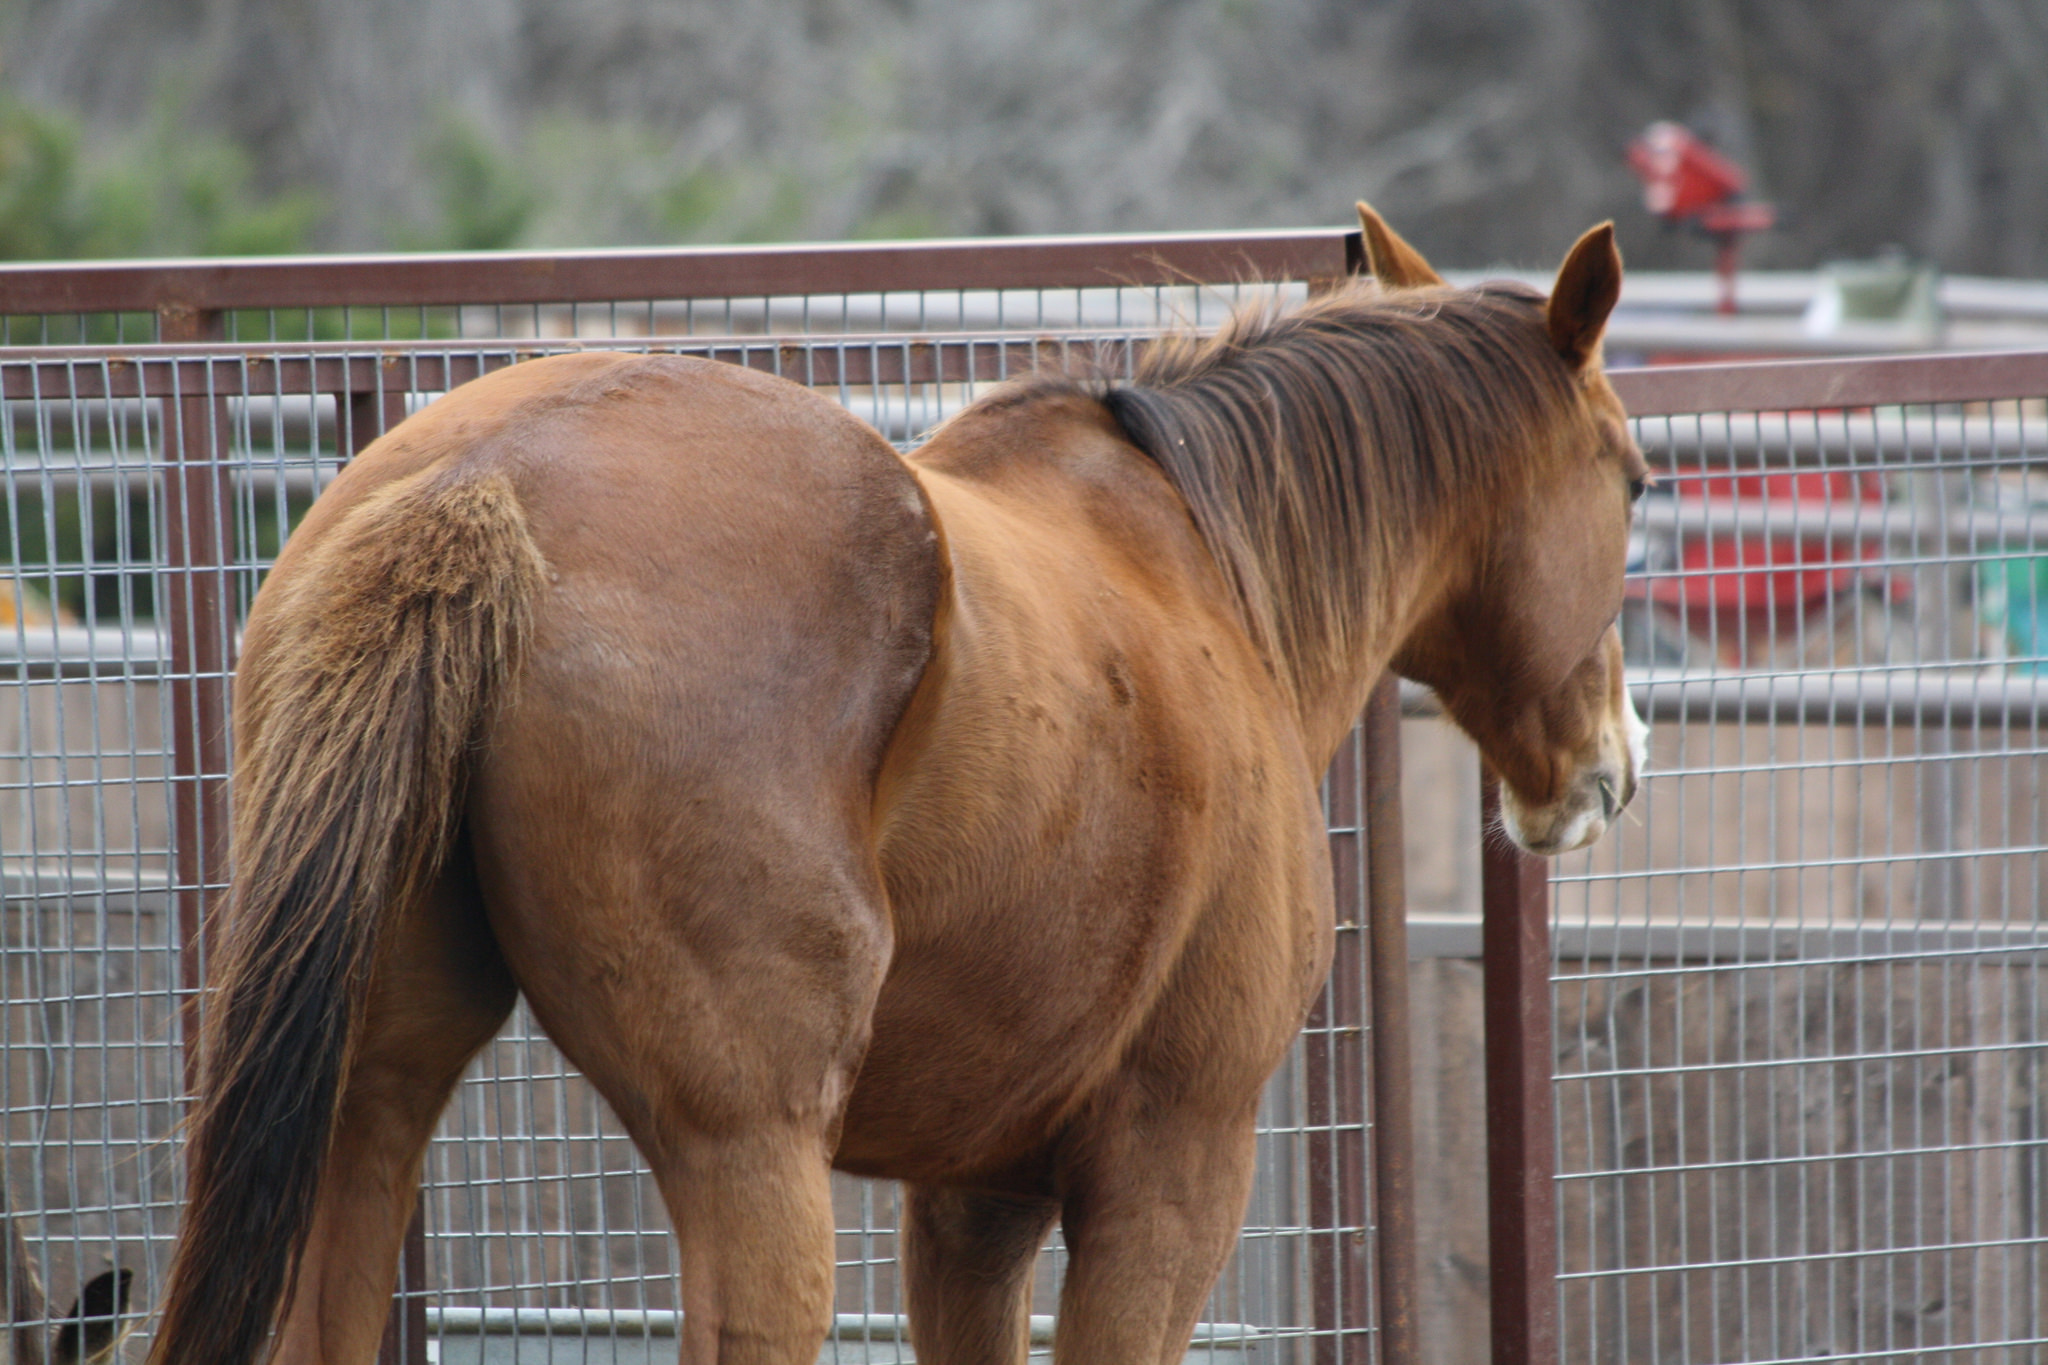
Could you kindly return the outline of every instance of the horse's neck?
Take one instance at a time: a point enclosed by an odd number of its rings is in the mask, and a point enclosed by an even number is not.
[[[910,458],[913,465],[941,477],[964,479],[973,503],[990,497],[1013,510],[1029,506],[1044,538],[1072,537],[1091,519],[1090,508],[1116,508],[1120,531],[1134,538],[1117,552],[1136,555],[1202,594],[1213,593],[1218,611],[1232,612],[1219,555],[1192,533],[1184,494],[1155,460],[1134,455],[1121,428],[1099,402],[1076,390],[1052,386],[1011,392],[964,412]],[[1321,596],[1320,611],[1345,610],[1342,623],[1307,617],[1294,637],[1306,644],[1290,654],[1272,634],[1270,623],[1302,612],[1304,604],[1271,600],[1241,603],[1245,614],[1264,614],[1268,629],[1244,622],[1254,640],[1269,634],[1269,670],[1293,703],[1307,755],[1325,761],[1354,723],[1366,696],[1417,622],[1440,602],[1457,555],[1458,526],[1451,519],[1402,506],[1391,514],[1381,553],[1371,557],[1368,583],[1344,584]],[[1285,592],[1288,575],[1279,564],[1265,563],[1253,575],[1259,592]],[[1272,547],[1280,541],[1271,527],[1250,527],[1250,543]]]
[[[1455,526],[1408,524],[1393,546],[1388,562],[1380,571],[1386,579],[1361,596],[1366,615],[1349,634],[1356,643],[1346,656],[1323,661],[1298,661],[1292,686],[1307,752],[1313,760],[1326,765],[1356,721],[1370,693],[1419,623],[1440,606],[1454,576]]]

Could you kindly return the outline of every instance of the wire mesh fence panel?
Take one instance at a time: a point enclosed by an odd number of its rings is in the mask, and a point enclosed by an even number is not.
[[[132,1271],[134,1309],[145,1312],[162,1287],[182,1183],[177,1121],[190,1085],[184,1041],[194,1021],[204,950],[198,915],[226,886],[226,692],[239,624],[271,559],[318,492],[376,431],[465,378],[579,341],[384,344],[371,354],[344,343],[50,351],[1,356],[9,572],[0,711],[16,742],[0,758],[0,853],[7,877],[4,1002],[7,1215],[58,1314],[95,1274]],[[662,1359],[673,1353],[678,1322],[674,1254],[662,1201],[622,1127],[522,1010],[471,1068],[431,1146],[424,1179],[425,1313],[431,1355],[442,1361]],[[1352,868],[1344,1001],[1320,1016],[1280,1070],[1261,1110],[1257,1183],[1241,1243],[1202,1316],[1196,1359],[1361,1362],[1371,1353],[1366,1079],[1355,761],[1327,795],[1340,867]],[[1121,371],[1147,327],[1023,331],[602,341],[679,350],[775,371],[823,389],[906,445],[1002,377],[1051,361]],[[910,1360],[895,1260],[900,1203],[891,1184],[836,1178],[838,1305],[824,1360]],[[1039,1265],[1032,1329],[1035,1355],[1047,1357],[1064,1256],[1056,1238]]]
[[[2042,1345],[2048,1156],[2043,1094],[2041,692],[2048,655],[2048,382],[1987,398],[1981,381],[1968,402],[1734,404],[1637,421],[1661,484],[1646,501],[1623,625],[1638,699],[1658,723],[1638,817],[1555,877],[1563,1353],[1571,1360],[2026,1359]],[[226,694],[237,625],[284,536],[349,454],[406,412],[469,377],[548,351],[598,345],[675,350],[769,370],[824,390],[905,446],[995,382],[1048,362],[1120,372],[1168,309],[1108,290],[910,293],[528,308],[531,319],[377,321],[375,352],[321,336],[322,319],[231,318],[237,346],[152,350],[122,332],[100,347],[0,356],[8,572],[0,598],[0,861],[6,906],[0,985],[6,1220],[38,1273],[48,1325],[107,1271],[133,1271],[135,1305],[152,1303],[161,1281],[181,1184],[176,1131],[202,949],[198,913],[225,886]],[[431,1149],[424,1190],[426,1324],[441,1361],[661,1359],[674,1350],[678,1309],[665,1209],[619,1124],[521,1012],[471,1069]],[[1370,1204],[1359,767],[1355,740],[1325,788],[1342,921],[1334,983],[1266,1094],[1246,1230],[1202,1316],[1195,1353],[1214,1360],[1360,1361],[1375,1353],[1377,1250]],[[900,1205],[890,1184],[836,1182],[838,1305],[825,1360],[909,1360],[895,1261]],[[1064,1255],[1055,1238],[1035,1279],[1034,1354],[1047,1355]]]
[[[1577,1361],[1754,1362],[1829,1359],[2038,1360],[2048,1331],[2048,1146],[2044,1146],[2048,927],[2042,916],[2044,854],[2042,675],[2048,664],[2048,408],[2034,388],[1969,401],[1834,408],[1818,385],[1812,399],[1780,411],[1695,411],[1636,419],[1637,435],[1660,482],[1644,501],[1622,626],[1637,700],[1655,726],[1636,818],[1554,874],[1556,1080],[1563,1358]]]
[[[208,394],[143,394],[102,357],[76,358],[29,373],[11,370],[0,448],[6,483],[0,516],[11,559],[0,589],[0,727],[0,870],[5,886],[4,991],[5,1233],[42,1281],[37,1287],[14,1275],[10,1312],[32,1335],[75,1313],[81,1295],[95,1317],[93,1281],[132,1274],[137,1305],[159,1276],[181,1189],[175,1141],[185,1063],[182,1045],[191,966],[180,910],[220,880],[222,869],[179,856],[179,832],[203,834],[179,803],[202,779],[197,752],[178,754],[205,682],[218,698],[224,678],[216,662],[208,678],[175,648],[166,625],[194,595],[194,570],[172,567],[164,550],[175,534],[190,544],[196,520],[172,484],[191,475],[222,493],[206,590],[233,597],[274,544],[282,510],[265,506],[261,460],[304,462],[306,453],[248,423],[254,404],[238,396],[235,419]],[[186,410],[232,454],[185,461]]]

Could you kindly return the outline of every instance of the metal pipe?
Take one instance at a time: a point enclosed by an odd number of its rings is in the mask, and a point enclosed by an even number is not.
[[[1984,676],[1961,670],[1949,677],[1930,677],[1914,666],[1904,666],[1879,672],[1763,675],[1631,673],[1626,682],[1639,713],[1648,721],[1714,721],[1847,726],[1937,723],[1962,728],[2025,727],[2048,721],[2048,677]],[[1401,685],[1402,714],[1412,717],[1442,716],[1440,700],[1428,688],[1404,680]]]
[[[174,386],[238,395],[384,392],[395,386],[417,393],[441,393],[478,376],[536,356],[618,350],[699,357],[777,374],[814,387],[991,382],[1049,367],[1123,373],[1129,347],[1144,345],[1157,330],[1124,328],[1079,333],[934,336],[926,333],[849,336],[658,338],[596,342],[567,339],[525,343],[387,343],[367,354],[360,344],[260,344],[201,350],[178,346],[125,347],[112,352],[15,351],[0,359],[0,397],[13,402],[48,402],[53,394],[76,400],[158,397]]]
[[[0,298],[7,313],[18,315],[157,311],[172,304],[188,311],[288,308],[546,304],[630,299],[753,298],[815,294],[1176,285],[1336,276],[1344,273],[1346,231],[1324,228],[1264,232],[988,239],[533,253],[467,253],[0,265]]]
[[[1919,404],[1997,401],[2048,394],[2048,350],[1899,355],[1868,358],[1689,365],[1610,370],[1608,376],[1629,412],[1637,416],[1885,408]]]
[[[1793,395],[1746,394],[1731,388],[1725,409],[1698,413],[1661,414],[1649,408],[1631,408],[1637,440],[1654,470],[1678,470],[1710,476],[1737,476],[1794,468],[1816,468],[1863,473],[1904,466],[1939,464],[2019,468],[2048,463],[2048,420],[2013,416],[1939,416],[1897,413],[1787,411],[1780,407],[1753,406],[1758,400],[1781,401]]]
[[[1646,496],[1638,512],[1638,524],[1647,531],[1698,537],[1738,537],[1818,543],[1862,543],[1880,539],[1960,542],[1978,554],[2048,546],[2048,506],[2006,509],[1973,507],[1934,511],[1910,505],[1810,499],[1799,502],[1742,498],[1722,501],[1696,497],[1671,498]],[[1777,570],[1788,566],[1774,563],[1716,565],[1686,572],[1691,576]]]
[[[1363,811],[1366,835],[1366,898],[1372,1044],[1374,1194],[1379,1292],[1379,1365],[1413,1365],[1420,1360],[1415,1199],[1414,1111],[1405,874],[1405,846],[1401,804],[1400,699],[1398,682],[1390,673],[1374,688],[1365,710],[1363,724],[1365,757]]]
[[[174,873],[177,882],[179,967],[187,1095],[197,1092],[199,1023],[211,882],[224,874],[227,851],[227,680],[233,657],[224,573],[232,518],[220,466],[227,442],[225,400],[202,387],[196,391],[171,389],[165,417],[175,436],[164,484],[165,561],[164,626],[169,638],[175,834]],[[178,342],[217,339],[224,328],[221,314],[166,308],[159,318],[160,333]]]
[[[1482,856],[1482,955],[1487,1153],[1489,1284],[1493,1365],[1553,1365],[1558,1355],[1557,1222],[1548,865],[1492,833],[1484,840]],[[1483,829],[1495,831],[1499,823],[1499,786],[1490,776],[1482,788]]]

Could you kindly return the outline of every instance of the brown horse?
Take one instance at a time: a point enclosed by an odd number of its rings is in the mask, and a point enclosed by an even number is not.
[[[243,1365],[274,1346],[287,1362],[369,1362],[376,1348],[428,1136],[463,1068],[523,993],[550,1035],[608,1099],[653,1169],[678,1234],[685,1361],[810,1363],[831,1320],[831,1168],[904,1181],[903,1271],[916,1354],[925,1365],[1024,1358],[1031,1260],[1057,1219],[1070,1249],[1055,1354],[1070,1365],[1177,1361],[1240,1224],[1252,1176],[1254,1106],[1327,969],[1333,898],[1316,782],[1374,680],[1390,665],[1435,687],[1507,784],[1513,837],[1549,853],[1594,839],[1633,789],[1642,732],[1622,690],[1615,632],[1631,498],[1644,474],[1596,355],[1621,276],[1609,226],[1575,245],[1548,300],[1515,286],[1455,291],[1363,208],[1373,282],[1151,351],[1131,384],[1039,377],[978,401],[907,458],[826,398],[743,369],[670,357],[586,353],[524,363],[462,387],[386,435],[339,476],[281,554],[251,613],[236,694],[236,877],[213,970],[188,1209],[153,1359],[178,1365]]]

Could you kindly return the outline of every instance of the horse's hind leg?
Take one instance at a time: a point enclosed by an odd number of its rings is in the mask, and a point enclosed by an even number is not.
[[[685,1365],[811,1365],[831,1323],[835,1243],[828,1170],[843,1102],[863,1048],[883,942],[875,913],[816,898],[732,901],[732,927],[699,937],[678,907],[645,904],[580,922],[573,942],[542,946],[518,933],[506,937],[516,976],[550,1034],[620,1115],[656,1178],[678,1239]],[[866,954],[847,941],[849,919],[864,919],[874,948]],[[739,924],[764,929],[763,940],[749,941]]]
[[[486,783],[481,800],[495,811],[492,849],[480,855],[497,935],[522,991],[556,1044],[584,1072],[625,1124],[657,1180],[679,1241],[683,1360],[691,1365],[812,1365],[831,1321],[835,1252],[828,1170],[844,1103],[865,1048],[890,939],[882,897],[860,845],[834,829],[833,812],[785,814],[769,803],[714,792],[698,801],[613,781],[628,797],[573,792],[550,801],[497,804],[506,785]],[[676,807],[701,816],[677,829]]]
[[[1181,1110],[1100,1124],[1075,1154],[1062,1213],[1064,1238],[1070,1254],[1055,1338],[1056,1365],[1140,1364],[1179,1365],[1199,1313],[1236,1240],[1254,1173],[1254,1123],[1249,1109],[1239,1117]]]
[[[1056,1200],[1025,1199],[911,1184],[904,1189],[905,1214],[901,1250],[914,1350],[922,1365],[1019,1365],[1027,1356],[1031,1273],[1039,1250],[1060,1210]]]
[[[369,993],[359,1049],[348,1076],[306,1246],[279,1336],[275,1365],[352,1365],[373,1360],[392,1300],[401,1245],[415,1203],[425,1146],[465,1065],[502,1024],[515,1000],[514,987],[489,932],[466,865],[453,866],[419,906],[395,909],[386,927]],[[452,863],[467,864],[460,850]]]

